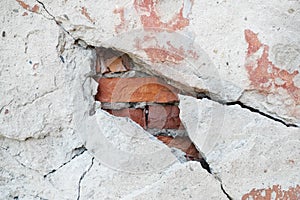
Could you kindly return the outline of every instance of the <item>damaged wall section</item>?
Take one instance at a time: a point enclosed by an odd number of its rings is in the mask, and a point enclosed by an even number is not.
[[[180,111],[178,107],[179,101],[178,94],[186,93],[181,89],[175,88],[162,79],[147,72],[137,64],[133,62],[131,58],[125,53],[108,48],[108,49],[101,47],[96,49],[97,56],[96,63],[96,70],[97,74],[95,77],[98,81],[99,85],[96,100],[101,102],[101,108],[114,116],[123,117],[127,117],[134,121],[150,133],[170,147],[179,149],[186,153],[185,160],[194,160],[199,161],[204,164],[205,168],[209,171],[209,167],[188,136],[179,116]]]

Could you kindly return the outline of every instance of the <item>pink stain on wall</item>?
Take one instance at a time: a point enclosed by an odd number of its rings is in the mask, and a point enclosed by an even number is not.
[[[159,17],[156,7],[156,3],[157,5],[158,1],[152,0],[135,0],[134,2],[134,6],[137,12],[140,13],[140,19],[144,29],[149,29],[147,28],[153,29],[157,29],[158,31],[165,30],[173,32],[173,31],[180,30],[189,25],[189,19],[184,17],[183,14],[183,10],[184,2],[181,7],[176,14],[175,12],[173,16],[168,22],[162,22],[160,16]]]
[[[274,195],[276,200],[282,199],[285,200],[299,200],[300,196],[300,186],[298,185],[295,187],[291,187],[287,190],[282,190],[280,185],[273,185],[272,188],[262,189],[253,189],[248,193],[244,195],[243,194],[242,200],[252,199],[255,200],[269,200],[274,199]]]
[[[279,88],[286,90],[289,95],[296,105],[300,105],[300,89],[295,84],[293,80],[300,72],[296,70],[291,73],[284,69],[282,69],[274,65],[269,59],[269,46],[261,43],[258,38],[257,34],[256,34],[250,30],[245,30],[245,38],[248,44],[248,50],[246,58],[246,67],[252,87],[263,93],[276,93]],[[263,48],[263,52],[258,59],[254,60],[250,58],[261,48]]]
[[[122,30],[126,30],[127,28],[127,24],[128,24],[126,20],[125,21],[124,11],[124,7],[118,9],[116,9],[112,12],[115,14],[119,14],[120,16],[120,20],[121,20],[119,25],[116,25],[115,28],[116,33],[120,33]]]
[[[182,61],[187,57],[198,59],[199,57],[193,46],[188,41],[187,44],[178,45],[177,37],[172,36],[171,39],[166,38],[160,39],[162,37],[155,34],[156,33],[161,33],[166,32],[169,34],[177,33],[175,32],[181,30],[189,25],[189,20],[187,17],[190,12],[193,2],[192,0],[186,1],[183,0],[181,5],[182,6],[178,5],[178,10],[167,20],[163,21],[158,11],[158,7],[161,6],[160,1],[156,0],[135,0],[133,4],[133,8],[136,12],[144,30],[143,34],[146,34],[142,37],[137,37],[135,41],[135,46],[137,50],[141,50],[145,52],[152,63],[166,62],[167,61],[173,63],[178,63]],[[118,33],[128,30],[128,24],[134,19],[127,19],[125,13],[126,9],[131,9],[122,7],[114,10],[113,13],[115,14],[119,14],[120,22],[119,24],[115,26],[115,32]],[[172,5],[171,1],[169,5]]]
[[[36,12],[35,13],[39,11],[39,6],[36,4],[32,7],[27,4],[21,0],[16,0],[19,4],[21,6],[25,9],[32,12]],[[23,16],[27,16],[25,15],[23,14]]]
[[[152,63],[157,63],[170,62],[176,64],[182,61],[188,56],[193,57],[191,58],[197,59],[198,57],[197,52],[191,49],[186,50],[183,46],[180,46],[176,47],[169,41],[163,42],[165,41],[158,41],[158,39],[152,36],[146,36],[142,39],[136,39],[136,43],[135,45],[137,49],[145,51],[145,52]]]
[[[81,14],[85,16],[90,22],[94,23],[96,21],[90,17],[90,15],[85,7],[82,7],[81,10]]]

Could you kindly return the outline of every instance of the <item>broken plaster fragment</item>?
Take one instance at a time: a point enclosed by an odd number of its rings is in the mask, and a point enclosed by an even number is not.
[[[222,182],[223,187],[233,199],[239,199],[254,188],[264,188],[279,185],[284,190],[299,184],[300,177],[299,173],[300,167],[300,160],[299,156],[300,152],[300,136],[298,127],[288,127],[281,123],[258,113],[244,108],[238,105],[225,105],[206,99],[196,99],[192,97],[184,96],[180,95],[180,117],[186,128],[191,139],[204,155],[212,171]]]

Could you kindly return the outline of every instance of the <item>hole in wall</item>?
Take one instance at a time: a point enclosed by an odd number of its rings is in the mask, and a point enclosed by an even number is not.
[[[162,78],[145,71],[139,64],[133,62],[129,55],[111,48],[95,47],[96,55],[96,76],[94,77],[98,83],[98,91],[94,100],[101,102],[101,108],[112,115],[119,117],[128,117],[169,147],[183,152],[184,156],[180,157],[174,153],[180,161],[184,162],[189,161],[199,161],[203,167],[210,173],[210,169],[208,164],[190,139],[179,117],[180,110],[178,109],[179,101],[178,94],[188,94],[183,89],[176,88],[169,84]]]

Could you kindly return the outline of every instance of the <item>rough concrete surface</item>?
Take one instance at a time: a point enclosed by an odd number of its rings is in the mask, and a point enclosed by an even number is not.
[[[246,1],[206,1],[180,0],[176,1],[116,0],[99,1],[39,0],[3,0],[0,10],[0,62],[0,199],[229,199],[258,199],[260,195],[270,199],[277,195],[289,199],[300,199],[299,155],[300,95],[300,55],[300,5],[298,1],[264,1],[260,0]],[[180,163],[169,148],[128,118],[114,117],[100,109],[101,103],[94,100],[97,91],[97,83],[94,79],[96,62],[96,53],[94,48],[99,46],[117,49],[127,53],[140,68],[146,73],[161,77],[173,86],[191,96],[180,96],[180,117],[191,139],[203,154],[212,170],[211,175],[197,162]]]
[[[299,186],[300,174],[299,176],[300,132],[299,128],[287,127],[279,122],[274,121],[243,108],[238,105],[226,106],[220,104],[206,99],[198,100],[192,97],[181,96],[180,107],[181,113],[181,117],[191,139],[200,150],[204,153],[212,171],[222,181],[224,189],[232,198],[237,199],[254,189],[268,188],[274,185],[279,185],[285,190]]]

